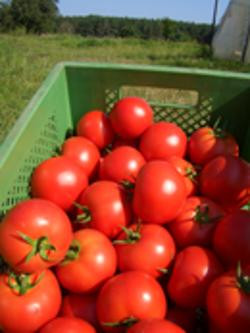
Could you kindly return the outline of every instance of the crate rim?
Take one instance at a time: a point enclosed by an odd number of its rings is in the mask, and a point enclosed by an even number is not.
[[[228,78],[246,80],[250,80],[250,74],[246,73],[230,71],[206,69],[187,67],[180,67],[156,65],[134,64],[111,63],[107,62],[90,62],[68,61],[63,61],[54,65],[45,79],[41,82],[40,86],[26,106],[20,114],[15,123],[0,145],[0,168],[5,162],[22,133],[27,123],[32,117],[35,111],[34,106],[38,106],[50,89],[51,86],[63,69],[78,67],[76,68],[96,69],[109,69],[139,71],[152,71],[161,73],[167,72],[171,74],[178,74],[202,76]]]

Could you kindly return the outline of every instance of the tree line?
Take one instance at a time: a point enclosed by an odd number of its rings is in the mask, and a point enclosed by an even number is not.
[[[24,29],[28,33],[35,33],[39,34],[46,33],[66,33],[77,34],[86,37],[130,37],[148,39],[163,39],[173,41],[181,41],[196,40],[203,43],[209,42],[211,35],[211,27],[207,24],[199,24],[172,20],[167,18],[161,19],[141,19],[122,17],[112,17],[91,15],[87,16],[76,16],[72,17],[64,16],[60,16],[57,5],[58,0],[13,0],[11,1],[0,1],[0,32],[8,32],[20,28]]]

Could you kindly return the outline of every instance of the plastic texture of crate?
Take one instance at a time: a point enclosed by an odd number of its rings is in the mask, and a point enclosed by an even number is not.
[[[220,118],[221,122],[237,139],[240,145],[241,153],[245,159],[250,160],[250,75],[230,72],[215,71],[157,66],[122,65],[90,63],[60,63],[52,71],[35,95],[20,117],[0,148],[0,210],[3,214],[19,201],[29,197],[30,193],[30,177],[35,167],[42,161],[53,155],[55,151],[62,143],[68,130],[73,128],[81,116],[88,111],[95,109],[102,109],[109,112],[116,101],[124,95],[140,95],[148,100],[153,108],[156,121],[165,120],[174,122],[181,126],[189,136],[197,128],[213,122]]]

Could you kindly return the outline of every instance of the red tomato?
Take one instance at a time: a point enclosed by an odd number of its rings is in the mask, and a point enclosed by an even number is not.
[[[169,228],[174,238],[179,246],[183,248],[192,245],[208,246],[211,245],[214,231],[217,224],[224,216],[225,214],[222,208],[215,203],[209,199],[204,197],[189,197],[184,205],[183,209],[176,219],[169,224]]]
[[[120,183],[123,181],[135,182],[135,180],[140,170],[145,163],[145,160],[141,153],[134,148],[127,146],[123,146],[118,148],[117,148],[105,157],[102,164],[101,179],[113,180],[114,181]]]
[[[83,170],[85,174],[89,177],[93,176],[93,175],[97,169],[99,162],[100,157],[100,153],[97,147],[89,140],[83,137],[71,137],[65,141],[62,147],[62,154],[78,164]]]
[[[142,319],[163,319],[166,313],[167,307],[166,299],[163,291],[160,285],[152,276],[140,271],[130,271],[115,276],[105,283],[99,294],[97,301],[97,313],[99,321],[102,325],[104,332],[122,333],[126,331],[126,327],[125,323],[130,323]],[[116,325],[113,327],[110,326],[111,323]]]
[[[76,293],[92,292],[98,289],[103,282],[107,279],[113,276],[116,270],[117,258],[115,250],[110,240],[99,231],[90,229],[84,229],[76,232],[74,235],[74,240],[64,261],[56,267],[56,274],[62,286],[66,289]]]
[[[176,171],[172,165],[164,161],[152,161],[145,164],[145,165],[141,170],[137,178],[134,192],[133,205],[134,212],[144,221],[153,223],[164,224],[174,219],[179,213],[186,199],[186,190],[183,177]]]
[[[250,173],[244,162],[237,158],[229,155],[225,156],[219,156],[207,163],[204,167],[200,175],[200,185],[202,194],[209,197],[219,203],[226,208],[229,207],[231,208],[237,205],[245,196],[250,187]]]
[[[39,332],[42,333],[96,333],[96,330],[87,322],[81,319],[75,318],[69,318],[59,317],[54,319],[44,326]]]
[[[111,112],[110,117],[112,125],[115,131],[121,138],[128,139],[133,139],[139,137],[153,122],[153,111],[149,104],[145,100],[141,98],[135,97],[124,97],[115,104]]]
[[[97,295],[93,294],[89,295],[67,294],[63,299],[60,315],[64,317],[74,317],[79,318],[85,320],[95,327],[98,327],[99,325],[97,317],[96,308]]]
[[[214,129],[210,127],[205,127],[197,129],[190,137],[188,148],[188,151],[190,158],[193,163],[203,165],[219,155],[228,155],[239,156],[239,147],[237,143],[233,137],[228,133],[219,129]]]
[[[166,160],[172,156],[182,157],[185,155],[187,142],[187,138],[185,134],[181,128],[176,125],[176,124],[163,121],[152,125],[146,130],[142,136],[140,141],[139,148],[146,160],[150,160],[161,159]]]
[[[122,227],[128,225],[130,221],[131,211],[130,206],[127,200],[125,195],[125,191],[116,183],[111,181],[99,181],[89,186],[82,194],[78,201],[84,208],[83,218],[88,221],[90,221],[89,225],[93,228],[99,230],[107,236],[111,238],[115,237],[121,230]]]
[[[102,149],[111,143],[114,139],[114,132],[112,128],[111,123],[107,115],[103,112],[99,110],[94,110],[89,112],[82,116],[77,125],[77,135],[82,136],[88,139],[94,143],[98,148]]]
[[[57,281],[53,273],[49,270],[45,270],[42,273],[30,275],[21,274],[17,275],[13,273],[9,275],[1,274],[0,277],[0,326],[5,332],[9,331],[16,332],[33,332],[38,330],[43,325],[56,316],[60,308],[61,302],[61,292]]]
[[[118,266],[121,271],[140,270],[145,272],[155,277],[162,275],[161,269],[165,269],[169,266],[175,255],[175,246],[174,241],[168,231],[161,226],[153,224],[148,224],[146,225],[133,225],[120,234],[117,241],[115,241],[118,258]]]
[[[128,329],[127,333],[185,333],[185,332],[182,328],[171,322],[167,320],[152,319],[150,320],[143,320],[137,323],[130,328]]]
[[[73,235],[70,221],[64,211],[49,201],[40,199],[30,199],[20,203],[11,209],[0,224],[0,252],[7,263],[17,271],[28,272],[33,272],[41,270],[56,264],[63,259],[72,241]]]
[[[222,332],[233,333],[237,332],[242,333],[249,333],[250,323],[250,295],[249,291],[250,283],[249,285],[250,277],[250,266],[243,273],[239,271],[237,275],[234,271],[227,272],[215,280],[210,287],[207,294],[207,306],[209,317]],[[247,276],[243,274],[249,274]]]
[[[213,242],[214,248],[219,257],[229,266],[234,266],[239,261],[243,264],[250,264],[250,212],[248,211],[238,210],[228,215],[217,225],[215,232]]]
[[[187,196],[190,196],[196,194],[197,190],[198,175],[197,172],[194,167],[191,163],[177,156],[172,156],[167,160],[176,170],[176,171],[180,173],[184,178],[185,183],[187,192]]]
[[[79,166],[74,162],[63,156],[51,158],[41,163],[34,171],[32,176],[31,183],[32,195],[35,197],[41,198],[49,200],[53,202],[65,210],[69,210],[72,206],[73,202],[77,199],[81,192],[86,188],[88,184],[88,180],[85,174]]]
[[[173,307],[168,310],[167,316],[167,320],[168,320],[183,328],[187,333],[191,333],[195,332],[196,324],[196,314],[195,310],[191,309],[185,309],[178,307]]]
[[[173,271],[170,277],[167,287],[168,292],[172,300],[180,307],[191,308],[199,307],[204,305],[207,291],[213,280],[223,272],[223,269],[216,257],[212,252],[204,248],[196,246],[190,246],[181,251],[177,256],[174,264]]]

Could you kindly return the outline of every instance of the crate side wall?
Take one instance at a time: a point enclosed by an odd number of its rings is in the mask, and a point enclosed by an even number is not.
[[[56,148],[60,146],[65,137],[65,133],[69,127],[72,127],[72,122],[69,104],[66,79],[63,67],[51,80],[45,82],[21,116],[18,122],[11,132],[4,144],[5,155],[1,165],[0,180],[1,187],[0,196],[0,210],[4,213],[16,203],[30,196],[30,177],[35,167],[42,161],[55,154]]]

